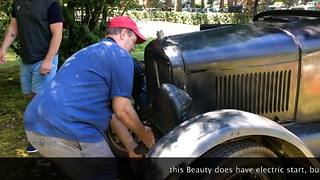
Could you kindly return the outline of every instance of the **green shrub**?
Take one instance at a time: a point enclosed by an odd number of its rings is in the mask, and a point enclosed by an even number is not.
[[[192,25],[209,24],[237,24],[244,23],[249,21],[247,14],[243,13],[200,13],[184,12],[180,12],[158,11],[127,11],[125,14],[130,17],[145,21],[163,21],[177,23],[188,24]]]
[[[98,3],[87,3],[93,0],[80,1],[76,3],[71,0],[65,0],[62,9],[64,20],[64,25],[63,40],[60,49],[60,63],[62,63],[75,52],[86,46],[94,43],[102,39],[105,34],[105,30],[106,20],[111,17],[123,14],[131,17],[140,21],[161,21],[194,25],[207,24],[236,24],[248,22],[248,18],[247,14],[241,13],[219,13],[215,14],[203,13],[181,12],[159,11],[132,11],[113,6],[106,6],[102,1]],[[11,10],[12,4],[11,6],[12,1],[5,4],[1,4],[0,8],[5,10],[0,12],[0,42],[3,40],[6,29],[10,21]],[[19,56],[20,48],[19,41],[15,41],[10,48]],[[75,16],[80,13],[80,17]]]

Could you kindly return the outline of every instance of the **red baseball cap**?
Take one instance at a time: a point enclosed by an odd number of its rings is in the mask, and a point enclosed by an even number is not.
[[[119,16],[114,18],[109,21],[109,25],[108,28],[124,28],[131,29],[136,34],[138,38],[136,44],[141,44],[145,42],[146,40],[146,38],[141,34],[140,33],[136,24],[130,17],[124,16]]]

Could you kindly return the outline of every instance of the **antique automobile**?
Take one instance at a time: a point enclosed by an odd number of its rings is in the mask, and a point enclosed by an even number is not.
[[[270,3],[255,1],[253,21],[244,24],[228,25],[214,25],[196,32],[160,37],[150,42],[145,49],[144,67],[140,65],[140,87],[143,82],[144,74],[146,79],[146,87],[134,95],[134,105],[144,123],[151,126],[157,139],[157,143],[146,155],[146,179],[231,179],[245,177],[261,179],[283,179],[290,174],[309,174],[313,172],[320,173],[317,159],[320,155],[320,11],[291,10],[287,9],[281,10],[265,11]],[[107,136],[116,155],[126,152],[110,129]],[[213,168],[211,173],[199,172],[205,168]],[[188,172],[188,168],[199,167]]]

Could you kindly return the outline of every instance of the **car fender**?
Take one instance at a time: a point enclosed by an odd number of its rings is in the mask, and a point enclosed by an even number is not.
[[[182,123],[176,127],[157,142],[155,146],[150,150],[146,157],[152,160],[152,166],[156,172],[157,176],[166,177],[170,174],[168,167],[175,167],[181,165],[189,165],[195,158],[199,157],[204,153],[217,145],[230,140],[247,137],[249,136],[260,135],[274,137],[282,140],[296,147],[299,150],[292,155],[296,157],[313,157],[313,155],[303,142],[298,137],[288,130],[274,121],[258,115],[238,110],[227,109],[223,110],[213,111],[197,116]],[[163,163],[160,159],[166,159],[170,158],[174,159]]]

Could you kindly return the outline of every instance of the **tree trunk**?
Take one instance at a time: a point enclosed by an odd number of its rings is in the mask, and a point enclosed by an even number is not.
[[[201,6],[200,4],[201,8],[204,8],[205,5],[204,0],[201,0]]]
[[[228,12],[230,12],[231,8],[231,7],[233,4],[233,0],[229,0],[227,1],[228,3]]]
[[[165,10],[169,11],[167,10],[171,10],[172,4],[172,0],[166,0],[165,3],[166,4],[165,9]]]
[[[182,0],[175,0],[175,10],[173,11],[177,12],[181,12],[182,10]]]
[[[222,10],[224,9],[224,0],[220,0],[220,5],[219,9]]]
[[[196,7],[195,2],[195,0],[191,0],[190,7],[191,8],[195,8]]]

